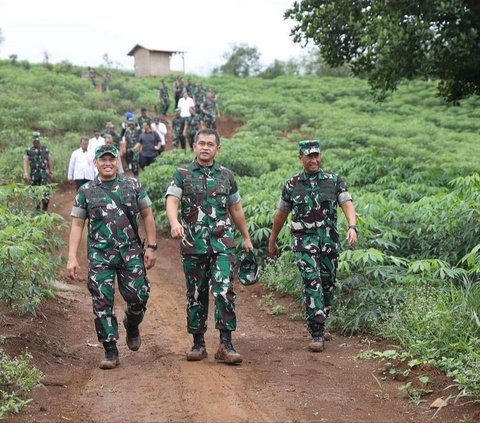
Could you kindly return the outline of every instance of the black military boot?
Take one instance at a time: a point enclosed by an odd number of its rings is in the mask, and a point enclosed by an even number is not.
[[[194,342],[191,350],[187,354],[187,361],[200,361],[207,357],[208,355],[206,348],[204,337],[204,334],[193,334]]]
[[[221,361],[225,362],[227,364],[234,364],[241,363],[243,360],[242,356],[238,353],[236,351],[233,346],[231,338],[231,331],[225,330],[220,330],[220,344],[218,349],[215,355],[215,359]]]
[[[138,325],[130,325],[126,316],[123,321],[123,324],[126,330],[126,343],[129,349],[133,351],[138,351],[141,345],[141,338]]]
[[[112,341],[108,342],[102,342],[105,350],[105,355],[100,364],[100,369],[113,369],[120,364],[119,359],[119,355],[116,343],[116,341]]]

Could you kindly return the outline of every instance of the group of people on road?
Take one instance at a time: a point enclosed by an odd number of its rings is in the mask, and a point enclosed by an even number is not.
[[[207,128],[216,129],[216,119],[219,114],[218,107],[215,94],[211,88],[205,88],[201,81],[197,84],[193,83],[189,78],[185,84],[182,76],[178,76],[173,83],[173,90],[175,110],[176,115],[172,121],[173,138],[173,146],[176,150],[178,148],[187,149],[187,144],[192,151],[195,133],[202,128]],[[160,104],[160,109],[163,115],[166,114],[170,105],[170,95],[166,81],[163,79],[159,88]]]
[[[230,364],[241,363],[243,359],[233,346],[232,333],[237,327],[233,281],[234,251],[234,225],[240,233],[243,240],[242,250],[250,253],[254,251],[241,201],[239,190],[233,173],[215,160],[221,147],[218,133],[212,128],[203,128],[196,133],[193,144],[194,161],[177,169],[165,194],[167,218],[170,224],[172,237],[179,240],[186,286],[187,308],[187,332],[192,335],[192,347],[185,357],[190,361],[200,361],[208,356],[204,335],[207,330],[209,291],[213,294],[215,305],[215,327],[219,332],[219,345],[214,359]],[[88,288],[92,296],[96,330],[99,341],[103,343],[105,354],[100,364],[101,369],[113,369],[119,364],[118,339],[118,323],[113,308],[114,280],[117,276],[120,293],[127,304],[123,324],[126,331],[126,343],[129,349],[135,351],[141,347],[140,324],[144,317],[151,286],[146,271],[154,266],[157,247],[155,225],[150,198],[137,179],[118,174],[117,160],[120,151],[113,145],[102,145],[95,150],[94,163],[98,173],[94,180],[80,186],[73,205],[67,269],[69,276],[74,280],[78,275],[77,253],[85,221],[88,220]],[[347,243],[353,246],[357,240],[356,216],[351,196],[342,177],[321,169],[320,143],[316,140],[307,140],[299,142],[299,158],[304,170],[284,183],[268,244],[269,253],[274,256],[278,255],[277,236],[292,212],[291,229],[296,260],[304,286],[305,319],[312,339],[308,347],[311,352],[324,351],[325,323],[331,309],[337,267],[339,237],[337,227],[337,205],[341,208],[348,222]],[[139,215],[143,217],[146,245],[141,241],[138,232]]]
[[[131,112],[126,112],[120,134],[111,121],[106,122],[104,131],[94,130],[92,138],[81,137],[79,148],[72,153],[68,170],[68,179],[75,182],[77,190],[71,214],[72,218],[67,269],[69,276],[74,280],[78,275],[77,253],[85,224],[88,219],[88,288],[92,296],[97,336],[106,353],[100,363],[102,369],[114,368],[120,363],[117,342],[119,335],[118,322],[113,309],[115,277],[126,306],[123,322],[128,348],[135,351],[141,347],[140,324],[144,317],[151,287],[146,271],[154,266],[157,247],[155,221],[149,196],[138,180],[138,171],[152,163],[165,147],[166,127],[164,121],[151,119],[145,107],[137,120]],[[204,335],[207,330],[209,291],[213,295],[215,306],[215,327],[219,332],[219,345],[214,359],[230,364],[240,363],[243,359],[233,346],[232,335],[237,326],[233,272],[235,257],[234,226],[243,238],[242,250],[253,255],[254,247],[250,237],[238,187],[233,173],[216,161],[216,156],[220,149],[220,137],[214,128],[198,127],[192,134],[191,147],[196,156],[192,162],[177,169],[166,192],[166,214],[171,227],[171,236],[179,240],[186,286],[187,310],[187,332],[192,335],[192,347],[185,357],[190,361],[200,361],[208,356]],[[298,146],[298,156],[303,168],[301,172],[287,180],[282,189],[268,244],[268,252],[273,257],[278,255],[277,238],[291,213],[292,248],[302,280],[306,323],[311,337],[308,347],[311,352],[322,352],[326,338],[325,323],[331,310],[339,256],[339,236],[337,226],[337,207],[341,208],[348,224],[346,240],[351,247],[357,242],[356,214],[352,198],[341,176],[322,170],[319,140],[301,140]],[[32,134],[32,146],[25,151],[23,166],[25,180],[32,185],[47,185],[39,209],[48,210],[49,196],[48,185],[54,173],[48,147],[41,144],[39,131]],[[195,117],[196,105],[185,90],[178,100],[181,111],[189,110]],[[141,216],[147,240],[141,241],[138,228]]]

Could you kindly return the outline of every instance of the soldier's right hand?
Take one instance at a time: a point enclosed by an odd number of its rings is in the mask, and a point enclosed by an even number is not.
[[[279,252],[277,243],[275,241],[269,240],[268,246],[268,250],[271,257],[273,258],[277,257]]]
[[[179,222],[171,227],[171,234],[172,238],[177,239],[182,238],[184,235],[184,229],[183,227]]]
[[[25,182],[27,183],[29,182],[29,178],[28,174],[24,174],[23,177]]]
[[[67,264],[67,272],[68,276],[70,279],[75,280],[77,276],[79,268],[78,262],[76,258],[69,258]]]

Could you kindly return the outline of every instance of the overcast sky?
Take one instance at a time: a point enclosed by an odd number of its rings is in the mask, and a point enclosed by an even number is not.
[[[287,60],[293,57],[298,57],[306,51],[294,43],[289,35],[293,22],[283,20],[283,13],[293,4],[293,0],[144,0],[136,1],[110,0],[1,0],[0,26],[4,40],[0,47],[0,58],[5,59],[15,53],[19,60],[27,60],[35,63],[42,62],[46,51],[52,64],[65,60],[78,65],[95,67],[103,63],[103,55],[107,54],[116,67],[133,70],[133,58],[126,55],[137,43],[150,49],[185,50],[185,72],[207,76],[213,67],[224,64],[223,54],[230,51],[233,44],[245,43],[259,50],[262,64],[271,64],[274,59]],[[173,70],[182,70],[181,58],[173,56],[172,65]]]

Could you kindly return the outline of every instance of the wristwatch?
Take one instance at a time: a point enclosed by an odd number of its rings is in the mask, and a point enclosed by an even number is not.
[[[147,247],[145,248],[151,248],[149,249],[157,250],[158,248],[158,244],[154,243],[156,244],[147,244]]]
[[[358,229],[357,225],[349,225],[349,229],[354,229],[357,234],[358,234]]]

